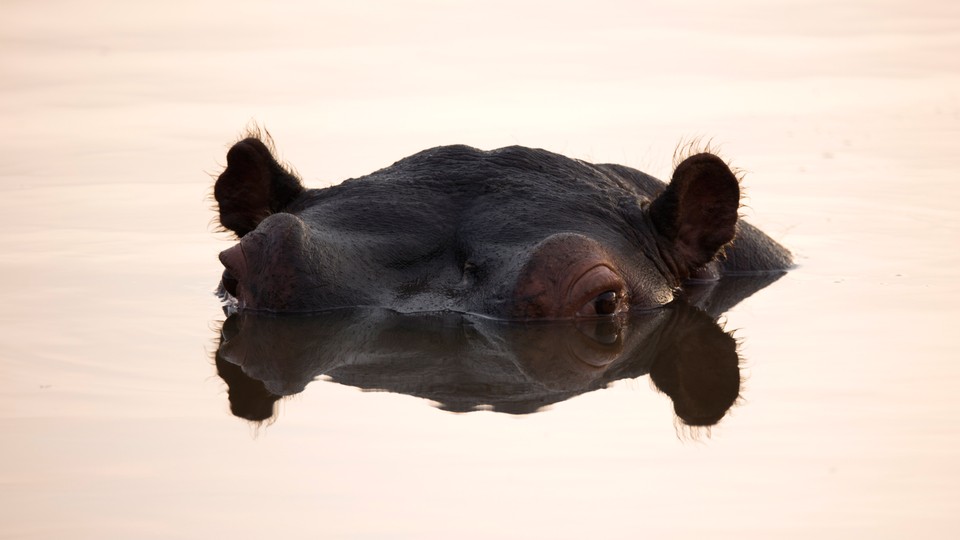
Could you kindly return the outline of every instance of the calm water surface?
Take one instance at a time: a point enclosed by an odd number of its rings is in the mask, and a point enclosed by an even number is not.
[[[956,181],[960,168],[960,8],[949,2],[743,2],[652,9],[631,3],[567,4],[413,2],[406,6],[165,2],[153,7],[121,2],[9,2],[0,7],[0,277],[0,430],[0,537],[6,538],[497,538],[811,538],[955,538],[960,532],[960,349],[956,340],[960,230]],[[645,363],[601,390],[577,392],[534,414],[445,411],[438,396],[360,390],[389,384],[333,374],[312,383],[310,365],[280,386],[273,420],[257,424],[233,416],[215,360],[224,316],[214,290],[221,268],[215,256],[232,241],[214,230],[208,194],[229,145],[251,119],[271,129],[283,156],[315,187],[365,174],[426,147],[460,142],[487,149],[513,144],[540,147],[595,162],[617,162],[667,178],[673,151],[680,142],[706,137],[746,173],[745,216],[796,252],[799,268],[726,311],[718,321],[739,343],[740,397],[719,423],[708,429],[685,426]]]

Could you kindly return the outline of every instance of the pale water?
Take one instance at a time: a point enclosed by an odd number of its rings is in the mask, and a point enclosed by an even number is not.
[[[704,2],[662,8],[633,2],[423,2],[406,3],[4,2],[0,8],[0,295],[0,537],[7,538],[767,538],[956,538],[960,530],[960,347],[957,340],[960,243],[957,178],[960,167],[960,6],[954,2]],[[672,401],[642,372],[527,414],[447,412],[428,399],[318,380],[277,402],[275,418],[257,425],[233,416],[214,358],[224,317],[214,290],[221,270],[216,254],[232,242],[214,230],[209,191],[230,144],[252,120],[270,129],[283,156],[314,188],[373,171],[423,148],[457,142],[488,149],[517,143],[592,161],[624,163],[665,179],[678,144],[707,138],[746,173],[746,217],[796,252],[799,268],[727,311],[719,321],[739,342],[740,398],[715,427],[691,429],[676,418]]]

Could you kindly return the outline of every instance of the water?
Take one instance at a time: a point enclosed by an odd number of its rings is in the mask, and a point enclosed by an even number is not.
[[[0,213],[5,219],[0,241],[0,429],[0,536],[12,538],[198,538],[216,535],[352,538],[529,537],[794,538],[953,538],[960,532],[958,350],[956,339],[960,217],[955,205],[960,127],[960,8],[948,2],[732,3],[655,8],[611,1],[592,5],[416,2],[406,6],[165,2],[155,6],[103,1],[82,4],[7,2],[0,25]],[[257,425],[233,416],[214,358],[224,316],[213,291],[221,268],[215,256],[231,242],[212,227],[209,175],[220,171],[228,145],[251,119],[268,127],[283,155],[313,187],[364,174],[431,145],[463,143],[486,149],[521,143],[592,161],[623,163],[666,178],[676,145],[698,137],[709,139],[746,174],[746,217],[796,252],[800,268],[727,311],[719,322],[738,339],[742,379],[737,403],[711,429],[686,427],[675,418],[673,402],[646,375],[616,380],[610,388],[581,393],[534,414],[450,413],[422,398],[318,380],[278,402],[274,419]]]

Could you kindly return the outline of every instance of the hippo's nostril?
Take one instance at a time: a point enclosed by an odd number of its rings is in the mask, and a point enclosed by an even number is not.
[[[238,280],[231,274],[229,270],[225,270],[222,275],[222,280],[221,280],[224,290],[232,296],[236,297],[237,295]]]
[[[237,244],[219,254],[219,259],[228,272],[230,272],[234,279],[241,280],[245,278],[246,268],[246,259],[242,243]]]

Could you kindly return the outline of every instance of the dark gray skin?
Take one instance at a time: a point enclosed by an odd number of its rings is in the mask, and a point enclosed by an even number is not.
[[[790,252],[738,217],[740,191],[739,180],[719,156],[697,152],[677,165],[669,185],[639,171],[618,165],[594,165],[538,149],[511,147],[487,152],[464,146],[440,147],[424,151],[366,176],[324,189],[305,189],[298,178],[278,163],[267,145],[255,136],[237,142],[227,153],[227,167],[213,189],[222,225],[242,240],[219,256],[225,267],[223,286],[237,301],[238,309],[295,314],[361,305],[410,312],[452,311],[513,320],[606,317],[663,306],[673,301],[686,279],[713,279],[732,274],[782,273],[792,265]]]

